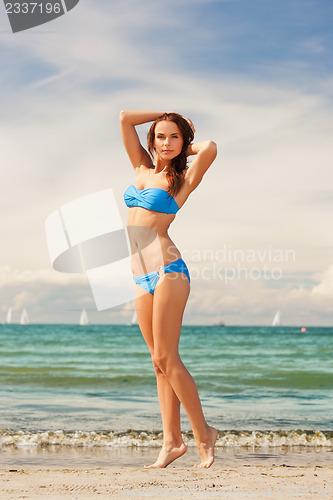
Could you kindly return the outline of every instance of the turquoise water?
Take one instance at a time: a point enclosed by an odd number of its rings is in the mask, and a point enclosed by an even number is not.
[[[104,325],[82,327],[74,325],[0,325],[0,444],[50,444],[114,446],[129,445],[155,446],[161,441],[161,424],[154,373],[149,353],[138,326]],[[297,327],[183,326],[179,350],[184,362],[196,381],[207,420],[220,430],[219,443],[226,446],[253,445],[259,446],[276,445],[333,446],[333,328],[310,327],[305,334]],[[186,433],[191,429],[186,414],[182,411],[182,430]]]

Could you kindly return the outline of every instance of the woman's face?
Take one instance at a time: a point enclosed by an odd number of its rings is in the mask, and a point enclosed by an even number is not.
[[[154,147],[157,155],[164,160],[170,160],[174,158],[180,154],[182,149],[183,143],[183,139],[177,124],[171,121],[161,121],[156,124],[155,131]]]

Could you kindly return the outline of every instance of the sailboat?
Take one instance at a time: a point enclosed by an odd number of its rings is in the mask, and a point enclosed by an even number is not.
[[[132,318],[129,324],[129,326],[133,326],[138,324],[138,321],[136,309],[133,314]]]
[[[86,312],[85,309],[82,309],[80,317],[80,321],[79,322],[80,326],[87,326],[89,323],[88,317]]]
[[[12,309],[13,308],[9,307],[7,313],[6,320],[6,324],[10,324],[12,319]]]
[[[225,326],[225,322],[224,321],[220,319],[220,315],[219,313],[218,318],[213,324],[214,326],[218,326],[223,327]]]
[[[27,325],[29,324],[29,320],[27,312],[26,308],[25,310],[24,308],[21,314],[20,323],[22,325]]]
[[[277,311],[273,319],[272,326],[279,326],[281,323],[281,318],[280,311]]]

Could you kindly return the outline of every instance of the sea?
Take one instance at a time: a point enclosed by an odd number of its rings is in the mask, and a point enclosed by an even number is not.
[[[0,465],[9,466],[74,463],[85,466],[94,465],[138,463],[138,459],[157,455],[163,439],[155,376],[149,352],[137,325],[104,325],[34,324],[27,325],[1,324],[0,329]],[[304,333],[300,327],[226,326],[186,326],[182,327],[179,349],[182,359],[196,382],[207,422],[218,429],[217,454],[222,460],[265,459],[278,463],[297,456],[298,463],[314,460],[318,463],[333,463],[333,328],[309,327]],[[182,408],[181,418],[184,440],[188,445],[190,461],[196,450],[189,420]]]

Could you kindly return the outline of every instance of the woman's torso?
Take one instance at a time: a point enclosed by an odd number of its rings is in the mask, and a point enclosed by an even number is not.
[[[133,276],[138,276],[156,270],[160,266],[162,266],[181,258],[180,252],[175,245],[168,234],[168,230],[172,222],[175,218],[175,214],[165,213],[150,210],[140,207],[129,207],[127,224],[132,256],[131,260]],[[137,171],[137,175],[134,185],[138,190],[142,190],[152,188],[157,188],[167,191],[168,187],[168,182],[164,173],[153,174],[154,169],[142,165]],[[180,191],[173,197],[179,208],[184,204],[190,192],[185,176],[185,181]]]

